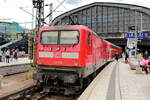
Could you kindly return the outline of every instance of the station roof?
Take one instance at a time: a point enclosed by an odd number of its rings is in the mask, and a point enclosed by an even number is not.
[[[64,13],[58,16],[52,21],[52,25],[55,25],[57,21],[58,21],[62,18],[68,15],[70,15],[82,10],[90,7],[96,6],[100,6],[115,7],[127,9],[134,10],[147,14],[149,17],[150,15],[150,8],[145,7],[137,5],[130,4],[120,3],[105,2],[95,2],[93,3],[79,7],[77,8]]]

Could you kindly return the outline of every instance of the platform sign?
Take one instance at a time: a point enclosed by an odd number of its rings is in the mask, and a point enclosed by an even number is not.
[[[148,38],[148,34],[146,33],[126,33],[125,36],[125,38]]]
[[[148,38],[148,34],[146,33],[137,33],[137,37],[140,38]]]

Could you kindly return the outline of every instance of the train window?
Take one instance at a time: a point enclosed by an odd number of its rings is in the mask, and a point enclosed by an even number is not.
[[[61,31],[60,34],[60,44],[77,44],[79,40],[79,35],[78,31]]]
[[[46,31],[48,32],[43,32],[42,35],[41,40],[41,44],[57,44],[58,38],[58,31]]]
[[[90,40],[91,36],[89,32],[88,34],[88,45],[92,44],[91,43],[91,38]]]

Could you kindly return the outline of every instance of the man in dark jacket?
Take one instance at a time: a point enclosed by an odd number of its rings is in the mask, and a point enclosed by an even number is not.
[[[125,63],[128,63],[128,58],[129,56],[127,52],[125,52]]]
[[[118,61],[119,57],[118,53],[117,53],[113,56],[115,56],[116,61]]]

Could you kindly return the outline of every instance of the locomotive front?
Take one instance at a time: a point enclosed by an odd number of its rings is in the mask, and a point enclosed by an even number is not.
[[[81,49],[82,47],[80,46],[81,42],[82,42],[80,38],[82,37],[78,28],[74,27],[60,27],[56,26],[58,27],[45,27],[41,28],[38,34],[38,39],[36,61],[36,68],[37,70],[35,74],[34,75],[34,79],[38,81],[38,83],[42,84],[43,85],[49,86],[52,91],[51,87],[52,89],[54,86],[56,90],[62,89],[67,86],[73,86],[70,88],[73,88],[81,85],[79,78],[81,76],[83,64],[84,61],[83,61],[81,53],[82,50]],[[80,87],[79,87],[75,89],[78,90],[79,90]],[[56,88],[56,86],[59,86],[59,88],[57,89]]]

